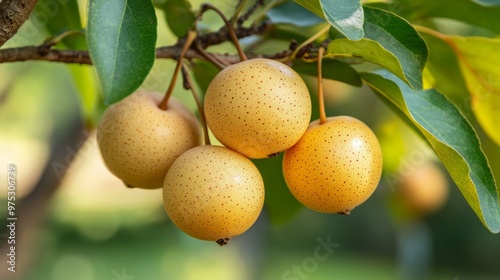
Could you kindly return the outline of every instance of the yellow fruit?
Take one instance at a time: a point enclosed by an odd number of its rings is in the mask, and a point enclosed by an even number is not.
[[[185,151],[201,143],[201,136],[200,127],[194,114],[187,108],[179,102],[170,98],[167,110],[162,110],[157,107],[163,97],[153,92],[138,91],[107,108],[103,115],[98,127],[97,135],[98,143],[102,157],[108,169],[115,175],[124,181],[128,186],[148,189],[161,188],[168,169],[175,159]]]
[[[416,167],[413,171],[406,176],[396,190],[397,195],[401,198],[404,207],[405,207],[415,214],[425,214],[433,212],[440,208],[446,201],[448,194],[448,185],[446,177],[440,169],[434,164],[430,162],[425,163]]]
[[[318,119],[311,123],[302,138],[291,148],[285,152],[283,160],[283,171],[286,182],[291,192],[303,205],[320,212],[346,214],[369,198],[375,190],[380,180],[382,168],[382,155],[379,143],[373,132],[362,122],[354,118],[345,116],[329,117],[326,123],[320,124]]]
[[[221,245],[225,244],[231,238],[241,234],[253,225],[262,210],[264,199],[264,183],[258,170],[249,159],[225,147],[204,145],[194,148],[184,153],[173,163],[166,176],[163,188],[165,210],[175,225],[190,236],[203,240],[216,241]]]
[[[308,90],[304,82],[296,72],[285,64],[268,59],[258,59],[247,60],[228,67],[221,71],[211,82],[206,92],[204,108],[208,125],[216,138],[227,147],[244,155],[251,158],[263,158],[274,155],[291,147],[298,141],[307,128],[310,121],[311,111],[311,103]]]

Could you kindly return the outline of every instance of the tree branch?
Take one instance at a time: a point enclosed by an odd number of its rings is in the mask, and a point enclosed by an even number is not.
[[[38,46],[31,46],[16,48],[0,49],[0,63],[25,61],[29,60],[38,61],[61,62],[63,63],[92,64],[88,51],[82,50],[67,50],[51,49],[50,46],[44,45]],[[175,59],[179,54],[181,49],[176,45],[172,46],[160,47],[156,49],[156,58]],[[229,64],[233,64],[240,61],[238,55],[222,54],[210,54]],[[291,51],[285,51],[272,55],[263,56],[261,55],[254,55],[248,54],[249,58],[264,57],[274,59],[283,58],[289,55]],[[203,55],[192,49],[191,49],[186,52],[185,59],[191,59],[195,58],[202,60],[207,60]]]
[[[1,46],[14,35],[26,20],[28,19],[38,0],[4,0],[0,2],[0,46]]]
[[[2,49],[0,49],[0,63],[24,61],[31,60],[69,63],[88,64],[93,64],[88,51],[82,50],[68,50],[52,49],[54,43],[49,42],[38,46],[30,46]],[[224,28],[218,31],[201,35],[196,40],[200,47],[204,48],[224,42],[229,40],[229,35],[226,29]],[[156,48],[156,58],[175,58],[179,55],[185,40],[181,39],[175,45]],[[264,23],[260,25],[247,28],[241,27],[235,30],[238,38],[241,38],[257,34],[262,34],[268,31],[270,27],[270,23]],[[230,55],[213,54],[216,58],[220,59],[229,64],[233,64],[239,62],[238,56]],[[184,58],[191,59],[195,58],[198,59],[207,60],[204,56],[194,49],[190,48]],[[287,53],[281,53],[268,57],[273,58],[279,58],[284,57]],[[249,57],[258,57],[254,55]]]

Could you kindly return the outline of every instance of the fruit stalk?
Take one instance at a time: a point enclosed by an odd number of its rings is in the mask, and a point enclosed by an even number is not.
[[[177,63],[168,88],[166,92],[164,97],[158,106],[161,110],[167,110],[167,107],[168,101],[173,91],[177,78],[180,69],[182,65],[182,61],[187,51],[196,38],[196,31],[194,31],[190,30],[187,34],[187,38],[180,55],[179,56],[177,60]]]
[[[323,124],[327,122],[327,119],[325,110],[324,97],[323,88],[322,67],[322,60],[324,51],[324,47],[319,47],[318,51],[318,55],[317,59],[318,59],[317,63],[318,67],[318,97],[319,101],[320,119],[320,124]]]

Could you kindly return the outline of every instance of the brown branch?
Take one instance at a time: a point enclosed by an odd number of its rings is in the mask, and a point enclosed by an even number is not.
[[[88,51],[82,50],[68,50],[52,49],[53,43],[48,43],[37,46],[29,46],[13,48],[0,49],[0,63],[25,61],[29,60],[85,64],[93,64]],[[198,44],[203,48],[213,45],[219,44],[230,39],[229,34],[225,28],[218,31],[205,34],[200,36],[196,39]],[[170,46],[160,47],[156,49],[156,58],[175,58],[179,55],[185,39],[181,39],[177,44]],[[265,33],[270,27],[268,22],[256,27],[244,28],[244,27],[236,29],[236,34],[238,38],[242,38],[252,35]],[[239,62],[238,56],[225,54],[212,54],[212,55],[228,64],[233,64]],[[191,59],[195,58],[205,60],[207,59],[195,49],[189,49],[184,58]],[[267,57],[271,58],[283,58],[287,53],[281,53]],[[250,55],[251,58],[260,57],[255,55]]]
[[[82,50],[67,50],[51,49],[50,46],[44,45],[38,46],[31,46],[16,48],[0,49],[0,63],[25,61],[29,60],[70,63],[85,64],[91,65],[92,63],[88,51]],[[181,49],[175,45],[156,48],[156,58],[171,59],[175,59],[179,54]],[[228,64],[234,64],[240,61],[238,55],[226,54],[216,54],[210,53],[210,55],[215,56],[217,60],[221,60]],[[289,50],[272,55],[256,55],[248,54],[249,58],[264,57],[272,59],[277,59],[286,57],[291,54]],[[189,49],[184,57],[189,60],[194,58],[202,60],[207,60],[206,58],[195,50]]]
[[[4,0],[0,2],[0,47],[8,40],[17,33],[18,30],[27,19],[28,19],[38,0]]]
[[[30,46],[15,48],[9,48],[0,50],[0,62],[13,62],[31,60],[47,61],[69,63],[92,64],[90,58],[88,51],[70,50],[65,50],[51,49],[51,45],[41,45],[39,46]]]

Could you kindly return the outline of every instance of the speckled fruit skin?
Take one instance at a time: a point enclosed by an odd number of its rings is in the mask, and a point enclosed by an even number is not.
[[[437,210],[445,203],[448,196],[448,182],[442,171],[434,164],[430,162],[427,162],[419,166],[416,166],[412,172],[405,176],[403,180],[396,190],[396,193],[400,198],[406,208],[416,214],[421,215],[431,213]]]
[[[186,150],[201,144],[201,134],[200,127],[195,116],[189,109],[179,102],[171,98],[165,111],[158,108],[162,96],[153,92],[139,91],[107,108],[102,117],[97,130],[97,140],[103,160],[110,171],[131,187],[148,189],[161,188],[168,169],[175,159]]]
[[[262,210],[264,201],[264,183],[258,170],[249,159],[225,147],[204,145],[194,148],[184,153],[173,163],[166,176],[163,188],[164,204],[166,212],[175,225],[190,236],[203,240],[215,241],[240,235],[253,225]]]
[[[312,122],[303,136],[296,145],[285,152],[283,160],[283,171],[286,182],[292,194],[304,205],[319,212],[330,213],[349,214],[352,209],[361,204],[369,198],[375,190],[380,180],[382,169],[382,155],[379,143],[371,129],[362,122],[354,118],[346,116],[329,117],[326,123],[320,125],[319,120]]]
[[[311,113],[311,102],[308,90],[304,82],[296,72],[285,64],[268,59],[262,59],[258,58],[245,61],[229,66],[220,72],[211,82],[206,92],[204,108],[208,125],[216,138],[225,146],[250,158],[264,158],[286,150],[297,142],[305,131],[310,121]]]

